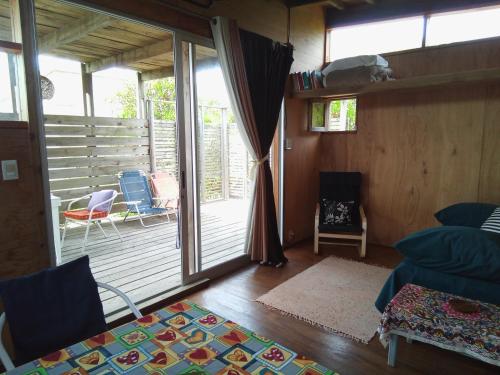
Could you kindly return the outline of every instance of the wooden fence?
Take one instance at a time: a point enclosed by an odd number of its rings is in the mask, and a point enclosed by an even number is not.
[[[122,170],[133,169],[139,169],[146,172],[150,171],[150,155],[148,121],[143,119],[124,119],[78,116],[69,116],[47,115],[45,119],[45,127],[51,192],[61,198],[63,211],[69,201],[100,189],[112,189],[119,190],[117,174]],[[120,194],[115,203],[123,201]]]
[[[45,127],[51,192],[62,199],[61,211],[65,210],[69,201],[101,189],[114,189],[120,192],[117,175],[122,171],[136,168],[150,174],[153,162],[156,170],[178,175],[178,156],[177,131],[175,122],[169,121],[154,120],[152,130],[147,119],[129,119],[76,116],[46,115],[45,120]],[[202,202],[220,199],[243,198],[247,195],[248,156],[235,124],[229,124],[218,122],[209,123],[201,122],[199,141],[199,162],[201,166],[201,185]],[[118,194],[113,211],[122,211],[124,207],[122,195]],[[150,143],[154,141],[154,154],[152,157]]]

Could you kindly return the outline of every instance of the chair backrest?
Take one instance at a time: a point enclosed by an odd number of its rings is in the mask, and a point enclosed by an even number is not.
[[[100,190],[102,191],[93,192],[87,208],[89,211],[94,207],[96,207],[95,210],[98,211],[110,212],[112,208],[114,198],[117,196],[117,192],[114,190]],[[100,204],[108,200],[110,201],[104,204]]]
[[[107,329],[102,306],[97,287],[89,266],[89,258],[86,256],[55,268],[51,268],[34,274],[0,282],[0,293],[15,350],[15,364],[19,365],[43,356],[103,332]]]
[[[320,172],[320,199],[326,198],[329,199],[334,199],[347,201],[348,200],[352,200],[359,205],[360,200],[360,196],[362,176],[360,172]]]
[[[176,178],[172,175],[168,173],[164,172],[158,172],[151,175],[151,181],[154,193],[156,197],[171,199],[177,199],[179,194],[179,190],[178,185]]]
[[[150,208],[154,206],[151,190],[146,175],[141,170],[134,170],[132,171],[124,171],[119,174],[119,182],[121,190],[124,196],[124,201],[141,201],[138,205],[139,208]],[[128,209],[135,209],[135,205],[127,205]]]
[[[325,216],[325,205],[322,203],[329,203],[325,200],[340,202],[348,202],[353,201],[352,217],[351,217],[353,225],[360,225],[359,207],[361,198],[360,196],[362,176],[360,172],[320,172],[320,220],[323,224]]]

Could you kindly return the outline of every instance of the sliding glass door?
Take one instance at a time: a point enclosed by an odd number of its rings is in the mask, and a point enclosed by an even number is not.
[[[178,38],[177,43],[177,56],[182,56],[177,65],[177,81],[184,83],[178,86],[178,97],[184,99],[182,103],[178,102],[178,113],[184,113],[184,147],[185,195],[183,204],[186,220],[184,220],[184,241],[190,245],[185,248],[184,280],[188,281],[207,275],[215,274],[223,266],[226,270],[230,263],[238,263],[246,258],[245,254],[249,204],[253,186],[250,177],[251,166],[250,159],[238,130],[231,108],[216,50],[208,43]]]

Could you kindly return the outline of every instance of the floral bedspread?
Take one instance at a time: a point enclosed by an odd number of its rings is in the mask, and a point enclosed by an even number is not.
[[[390,334],[395,334],[431,344],[442,348],[459,352],[495,365],[500,366],[500,306],[476,301],[429,289],[411,284],[406,284],[387,306],[383,314],[378,330],[382,344],[387,346]],[[478,311],[473,313],[462,313],[455,310],[450,304],[450,300],[455,298],[476,303],[479,307]]]

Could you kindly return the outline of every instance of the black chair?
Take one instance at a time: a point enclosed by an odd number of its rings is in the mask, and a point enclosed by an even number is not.
[[[8,321],[15,352],[15,364],[19,365],[56,351],[103,332],[107,330],[103,309],[97,287],[108,289],[122,298],[137,318],[143,317],[131,300],[122,292],[106,284],[94,281],[89,265],[89,257],[85,256],[71,262],[33,274],[10,280],[0,281],[0,295],[5,311],[0,316],[0,337],[5,321]],[[0,361],[8,371],[15,367],[0,338]]]
[[[343,242],[344,245],[353,245],[352,240],[356,241],[354,244],[360,248],[360,256],[363,258],[366,254],[366,244],[367,222],[363,208],[360,203],[361,199],[361,185],[362,177],[360,172],[320,172],[320,200],[317,205],[315,219],[314,253],[319,254],[319,244],[339,244],[335,242],[320,241],[320,238],[348,240],[352,242]]]

